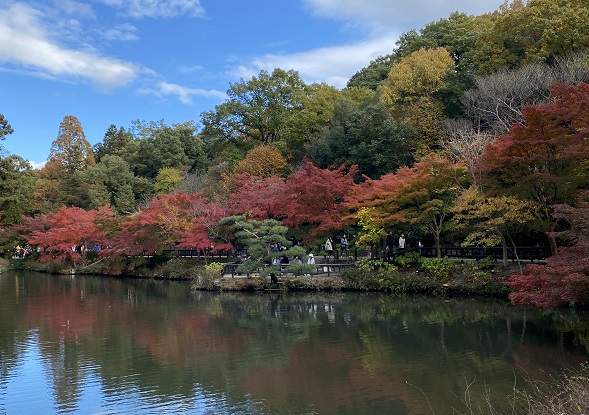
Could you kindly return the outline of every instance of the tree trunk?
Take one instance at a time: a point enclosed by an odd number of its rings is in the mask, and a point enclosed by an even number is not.
[[[439,232],[435,232],[434,234],[436,251],[436,256],[437,258],[441,258],[441,251],[440,238],[440,234]]]

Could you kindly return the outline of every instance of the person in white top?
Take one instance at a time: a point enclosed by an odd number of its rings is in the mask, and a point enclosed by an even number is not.
[[[399,249],[404,249],[405,247],[405,238],[404,234],[401,234],[399,238]]]
[[[307,258],[307,264],[315,264],[314,254],[310,253]]]
[[[325,251],[326,251],[328,256],[332,256],[333,254],[333,243],[331,239],[331,238],[328,237],[325,243]]]

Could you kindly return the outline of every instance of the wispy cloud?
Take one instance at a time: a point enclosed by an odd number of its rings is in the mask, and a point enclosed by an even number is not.
[[[485,13],[496,9],[502,4],[502,0],[457,0],[453,1],[439,0],[414,0],[410,2],[402,0],[301,0],[313,16],[343,21],[349,30],[357,30],[361,28],[368,33],[365,40],[350,44],[315,49],[289,54],[271,54],[250,58],[249,62],[239,61],[230,71],[231,77],[248,79],[264,70],[271,71],[276,68],[297,70],[302,78],[308,82],[325,82],[340,88],[344,87],[351,76],[379,56],[383,56],[392,52],[401,33],[414,29],[418,30],[441,16],[448,16],[454,11],[459,10],[476,15]]]
[[[393,49],[398,35],[392,34],[358,43],[325,48],[321,48],[293,54],[275,55],[270,54],[254,58],[247,64],[241,63],[231,70],[231,77],[248,79],[264,70],[271,72],[274,68],[291,69],[298,71],[301,78],[307,82],[324,82],[342,89],[352,75],[377,57],[390,53]]]
[[[126,85],[133,81],[141,70],[138,66],[118,59],[102,56],[91,51],[77,50],[61,45],[43,23],[44,13],[22,3],[15,3],[0,13],[0,63],[11,66],[19,67],[21,71],[27,71],[37,76],[89,82],[100,88],[110,89]]]
[[[103,35],[107,40],[114,41],[122,41],[126,42],[131,41],[135,41],[139,40],[139,36],[137,34],[137,29],[134,25],[127,23],[123,23],[106,30]]]
[[[121,14],[137,19],[146,17],[155,18],[171,18],[180,16],[197,17],[204,17],[205,11],[201,5],[199,0],[98,0],[103,4],[119,10]]]
[[[197,88],[190,88],[177,84],[161,81],[156,84],[154,88],[143,88],[139,90],[140,93],[152,95],[162,98],[170,96],[175,97],[185,104],[191,104],[193,97],[199,96],[209,98],[217,99],[221,101],[227,98],[226,94],[223,92],[215,90],[208,90]]]

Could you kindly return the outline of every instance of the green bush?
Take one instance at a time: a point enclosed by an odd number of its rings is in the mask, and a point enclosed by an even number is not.
[[[417,252],[410,252],[398,257],[395,259],[395,263],[401,268],[408,268],[419,265],[421,257],[421,255]]]
[[[387,288],[386,282],[388,277],[388,275],[397,273],[397,267],[382,260],[376,260],[364,259],[356,262],[356,266],[345,270],[343,274],[343,279],[346,287],[353,289],[366,290],[377,290]]]
[[[300,278],[285,278],[283,284],[283,289],[286,291],[290,290],[303,291],[334,291],[341,290],[344,286],[342,279],[337,277],[333,278],[313,277],[304,277]]]
[[[423,278],[410,275],[402,275],[395,272],[387,273],[381,279],[381,284],[390,292],[399,294],[410,293],[429,293],[434,291],[439,287],[438,283],[428,278]]]
[[[300,263],[292,263],[284,270],[288,273],[292,273],[295,276],[307,275],[311,275],[315,273],[316,271],[316,267],[317,266],[308,264]]]
[[[195,289],[214,290],[219,289],[218,280],[220,279],[224,266],[224,264],[218,262],[214,262],[203,266],[198,266],[193,269],[193,280],[192,287]]]
[[[438,281],[447,281],[452,274],[452,270],[454,269],[455,265],[449,258],[446,257],[442,259],[438,258],[420,258],[420,270],[428,277]]]
[[[158,266],[153,269],[153,276],[166,278],[173,279],[189,279],[193,277],[195,270],[195,264],[193,260],[181,258],[173,258],[162,264]]]

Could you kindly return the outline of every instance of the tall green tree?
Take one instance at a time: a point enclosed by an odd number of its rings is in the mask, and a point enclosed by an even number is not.
[[[589,4],[583,0],[529,0],[524,5],[522,1],[515,2],[509,7],[504,7],[501,14],[496,19],[492,28],[479,38],[473,59],[479,74],[490,74],[502,68],[517,68],[527,63],[538,62],[554,62],[556,57],[588,49],[589,41],[589,34],[586,28],[589,21]]]
[[[296,92],[306,89],[306,85],[295,71],[287,71],[277,68],[270,74],[266,71],[262,71],[247,82],[243,80],[231,84],[227,92],[228,98],[226,102],[216,106],[214,111],[208,111],[201,114],[203,129],[202,133],[206,141],[246,139],[252,139],[259,143],[270,144],[280,140],[283,134],[283,129],[286,121],[299,106]]]
[[[119,214],[128,214],[135,211],[137,203],[142,195],[151,195],[151,186],[145,178],[135,177],[131,171],[128,163],[119,156],[115,155],[105,154],[96,165],[83,172],[83,181],[89,185],[88,192],[88,199],[89,207],[95,209],[105,205],[110,205],[113,211]]]
[[[208,164],[202,141],[196,134],[195,128],[192,123],[175,124],[171,126],[166,125],[163,121],[146,123],[136,120],[134,124],[134,133],[136,137],[136,151],[128,160],[135,174],[153,179],[162,168],[184,168],[189,171],[204,170]]]
[[[308,144],[307,149],[308,156],[319,168],[334,168],[345,164],[349,166],[357,164],[359,174],[363,174],[373,178],[392,172],[402,166],[410,164],[413,160],[410,145],[415,135],[415,131],[407,124],[399,125],[384,104],[374,99],[369,100],[359,103],[346,99],[341,99],[335,103],[332,120],[321,131],[317,138]]]
[[[62,165],[67,173],[72,174],[87,167],[95,165],[95,159],[89,142],[87,141],[81,124],[75,116],[67,115],[60,124],[58,136],[52,143],[48,159],[49,163],[55,161]]]
[[[93,150],[95,157],[97,163],[106,155],[113,155],[118,156],[126,160],[128,159],[128,155],[132,152],[134,138],[132,132],[126,131],[124,127],[117,128],[113,123],[108,128],[101,143],[94,145]]]

